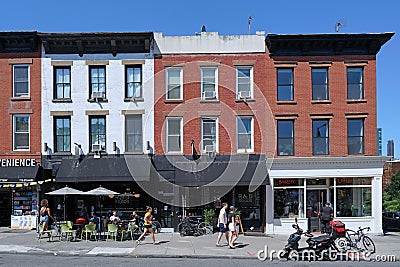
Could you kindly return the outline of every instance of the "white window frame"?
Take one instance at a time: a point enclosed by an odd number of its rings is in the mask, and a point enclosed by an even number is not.
[[[17,115],[13,115],[13,139],[13,151],[29,151],[30,149],[30,135],[31,137],[30,130],[30,116],[27,114],[19,114]],[[19,149],[15,147],[15,143],[16,123],[16,118],[18,117],[28,117],[28,148]]]
[[[218,117],[206,116],[202,117],[201,118],[201,142],[202,144],[201,149],[202,153],[206,153],[205,148],[203,144],[204,137],[203,136],[203,121],[204,119],[215,120],[216,127],[216,131],[215,136],[216,134],[215,147],[215,152],[218,153],[219,151],[219,122]]]
[[[144,136],[143,119],[143,115],[141,114],[128,114],[124,116],[124,150],[126,153],[135,154],[139,154],[143,153],[144,141]],[[128,143],[127,136],[127,118],[130,117],[134,117],[136,116],[141,118],[141,131],[142,147],[140,151],[139,150],[135,151],[128,151],[127,148]]]
[[[217,100],[218,98],[218,68],[216,67],[202,67],[200,68],[201,84],[201,100]],[[203,83],[204,85],[203,76],[203,70],[214,70],[214,81],[215,79],[214,86],[215,98],[211,99],[208,99],[204,98],[204,92]]]
[[[166,152],[168,154],[182,154],[183,152],[183,117],[167,117],[166,120],[166,133],[165,137],[166,143],[165,142]],[[169,151],[168,143],[169,122],[171,120],[179,120],[180,122],[180,151]]]
[[[249,153],[254,152],[254,116],[236,116],[236,145],[237,153]],[[240,149],[238,146],[239,136],[238,129],[239,119],[242,119],[240,118],[247,119],[251,119],[251,148],[247,149]]]
[[[239,92],[238,88],[239,82],[239,77],[238,72],[239,74],[239,69],[246,69],[244,68],[250,69],[250,98],[253,99],[254,97],[254,78],[253,74],[254,66],[236,66],[236,99],[242,99],[240,98],[239,97]]]
[[[166,100],[183,100],[183,68],[181,67],[168,67],[166,68],[165,69],[165,94]],[[180,72],[180,97],[178,98],[168,98],[168,83],[169,71],[171,70],[179,70]]]
[[[13,97],[29,97],[30,95],[30,65],[28,64],[14,64],[13,66],[12,64],[13,72],[12,80],[13,88]],[[25,95],[15,95],[15,67],[27,67],[28,69],[28,93]]]

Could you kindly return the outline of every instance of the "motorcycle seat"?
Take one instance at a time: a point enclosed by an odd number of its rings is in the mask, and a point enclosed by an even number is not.
[[[328,240],[332,237],[329,235],[323,235],[319,236],[310,238],[310,240],[314,241],[315,242],[323,242]]]

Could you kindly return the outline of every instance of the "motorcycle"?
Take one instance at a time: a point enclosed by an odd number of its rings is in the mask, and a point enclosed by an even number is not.
[[[299,226],[298,223],[297,218],[295,218],[295,222],[292,226],[296,231],[289,236],[287,243],[282,251],[280,252],[279,257],[288,259],[291,258],[300,258],[308,260],[314,259],[332,259],[331,254],[332,249],[334,252],[338,251],[335,244],[336,237],[331,235],[327,235],[327,234],[314,237],[308,229],[305,233]],[[302,236],[303,235],[309,238],[306,241],[308,246],[304,247],[299,247],[299,242]]]

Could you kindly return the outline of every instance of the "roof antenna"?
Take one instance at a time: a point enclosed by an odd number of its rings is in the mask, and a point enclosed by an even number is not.
[[[201,32],[206,32],[206,28],[204,24],[201,29]]]
[[[250,25],[252,19],[253,21],[253,18],[254,17],[250,16],[248,18],[248,33],[250,36]]]
[[[346,26],[346,19],[340,19],[339,21],[335,23],[335,32],[338,33],[340,29],[341,28]]]

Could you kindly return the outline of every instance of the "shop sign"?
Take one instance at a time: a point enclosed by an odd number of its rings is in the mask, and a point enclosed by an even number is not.
[[[238,196],[238,198],[237,198],[239,202],[243,203],[246,202],[253,202],[253,194],[251,193],[239,193]]]
[[[284,186],[296,186],[303,185],[302,180],[303,179],[275,179],[274,181],[274,185],[275,187]]]
[[[37,164],[35,159],[21,159],[15,158],[9,159],[9,158],[7,159],[0,159],[0,167],[35,167]]]

